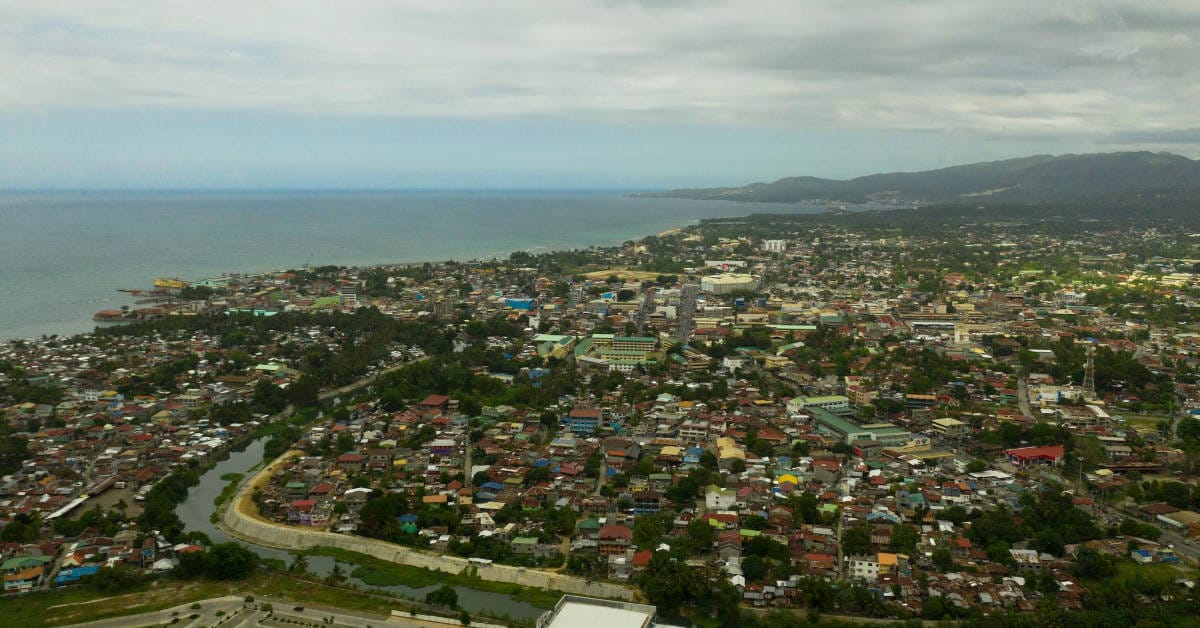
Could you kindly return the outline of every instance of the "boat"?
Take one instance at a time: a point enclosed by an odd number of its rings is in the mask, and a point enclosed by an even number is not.
[[[160,277],[155,279],[153,284],[155,288],[180,290],[189,286],[188,282],[175,278],[164,278]]]
[[[128,316],[128,312],[125,308],[121,310],[103,310],[96,312],[93,316],[93,320],[99,322],[112,322],[124,320]]]

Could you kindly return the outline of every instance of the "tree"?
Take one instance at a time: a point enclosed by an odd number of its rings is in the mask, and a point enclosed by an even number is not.
[[[760,581],[768,574],[768,566],[766,562],[762,557],[756,556],[747,556],[742,562],[742,566],[743,574],[748,582],[753,582]]]
[[[872,546],[869,529],[864,526],[857,526],[851,528],[843,533],[842,542],[842,548],[845,555],[864,555],[871,552]]]
[[[487,471],[480,471],[475,473],[472,477],[472,486],[478,487],[491,481],[491,478]]]
[[[309,563],[306,555],[297,553],[288,569],[289,572],[300,575],[306,575],[309,571]]]
[[[1078,577],[1099,580],[1113,576],[1117,573],[1115,562],[1111,557],[1102,554],[1086,546],[1081,546],[1077,553],[1075,562],[1071,569],[1071,573]]]
[[[457,608],[458,604],[458,595],[455,589],[447,585],[443,585],[437,589],[426,594],[425,602],[432,605],[441,606],[448,608]]]
[[[21,464],[28,458],[29,455],[27,439],[14,436],[6,436],[0,439],[0,475],[5,475],[13,472],[21,468]]]
[[[291,384],[286,391],[288,400],[298,408],[308,407],[317,405],[319,401],[319,383],[312,375],[304,374]]]
[[[221,580],[234,580],[243,578],[248,575],[258,566],[259,556],[240,544],[233,542],[214,544],[205,554],[204,565],[205,575],[210,578]]]
[[[346,575],[345,571],[339,563],[335,562],[331,570],[325,579],[325,583],[335,585],[340,584],[345,581]]]
[[[909,555],[915,554],[920,535],[916,528],[910,525],[900,524],[892,527],[889,549],[893,551]]]
[[[338,454],[346,453],[354,449],[356,444],[354,435],[347,431],[338,433],[335,443],[335,448]]]
[[[942,572],[947,572],[954,568],[954,560],[950,550],[943,548],[938,548],[932,554],[931,559],[935,568]]]
[[[122,564],[111,567],[102,567],[91,578],[91,584],[100,590],[107,593],[125,592],[145,582],[148,578],[135,569]]]
[[[688,524],[688,533],[687,538],[692,543],[693,551],[702,552],[706,552],[711,550],[717,538],[716,532],[706,519],[700,518],[695,518]]]
[[[39,536],[41,525],[41,514],[34,511],[32,515],[28,513],[20,513],[13,517],[12,521],[0,531],[0,540],[8,542],[27,543],[36,540]]]

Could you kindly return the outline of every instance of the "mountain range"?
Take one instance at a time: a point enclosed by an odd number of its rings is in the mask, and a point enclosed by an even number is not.
[[[646,194],[640,196],[778,203],[797,203],[806,201],[860,203],[876,202],[961,203],[984,204],[1074,200],[1148,191],[1200,191],[1200,161],[1171,153],[1142,151],[1090,154],[1040,155],[997,161],[976,163],[920,172],[877,173],[844,181],[805,176],[784,178],[771,183],[754,183],[740,187],[682,189]]]

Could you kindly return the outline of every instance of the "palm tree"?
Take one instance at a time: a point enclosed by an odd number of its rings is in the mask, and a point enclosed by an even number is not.
[[[325,579],[328,584],[334,584],[334,585],[342,583],[346,578],[346,574],[342,567],[336,561],[332,569]]]
[[[297,554],[294,559],[288,570],[291,573],[302,575],[308,574],[309,564],[306,555],[302,554]]]

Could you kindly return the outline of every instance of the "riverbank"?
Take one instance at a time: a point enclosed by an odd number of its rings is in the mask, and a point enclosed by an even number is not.
[[[452,574],[472,573],[480,579],[579,595],[633,601],[637,599],[633,588],[610,583],[592,581],[566,574],[494,564],[476,564],[465,558],[431,553],[370,538],[338,534],[309,528],[290,526],[267,521],[258,514],[253,498],[254,487],[264,485],[279,466],[299,453],[292,450],[261,470],[249,481],[244,484],[219,517],[219,526],[228,534],[245,542],[288,551],[300,551],[327,547],[369,556],[392,563]]]

